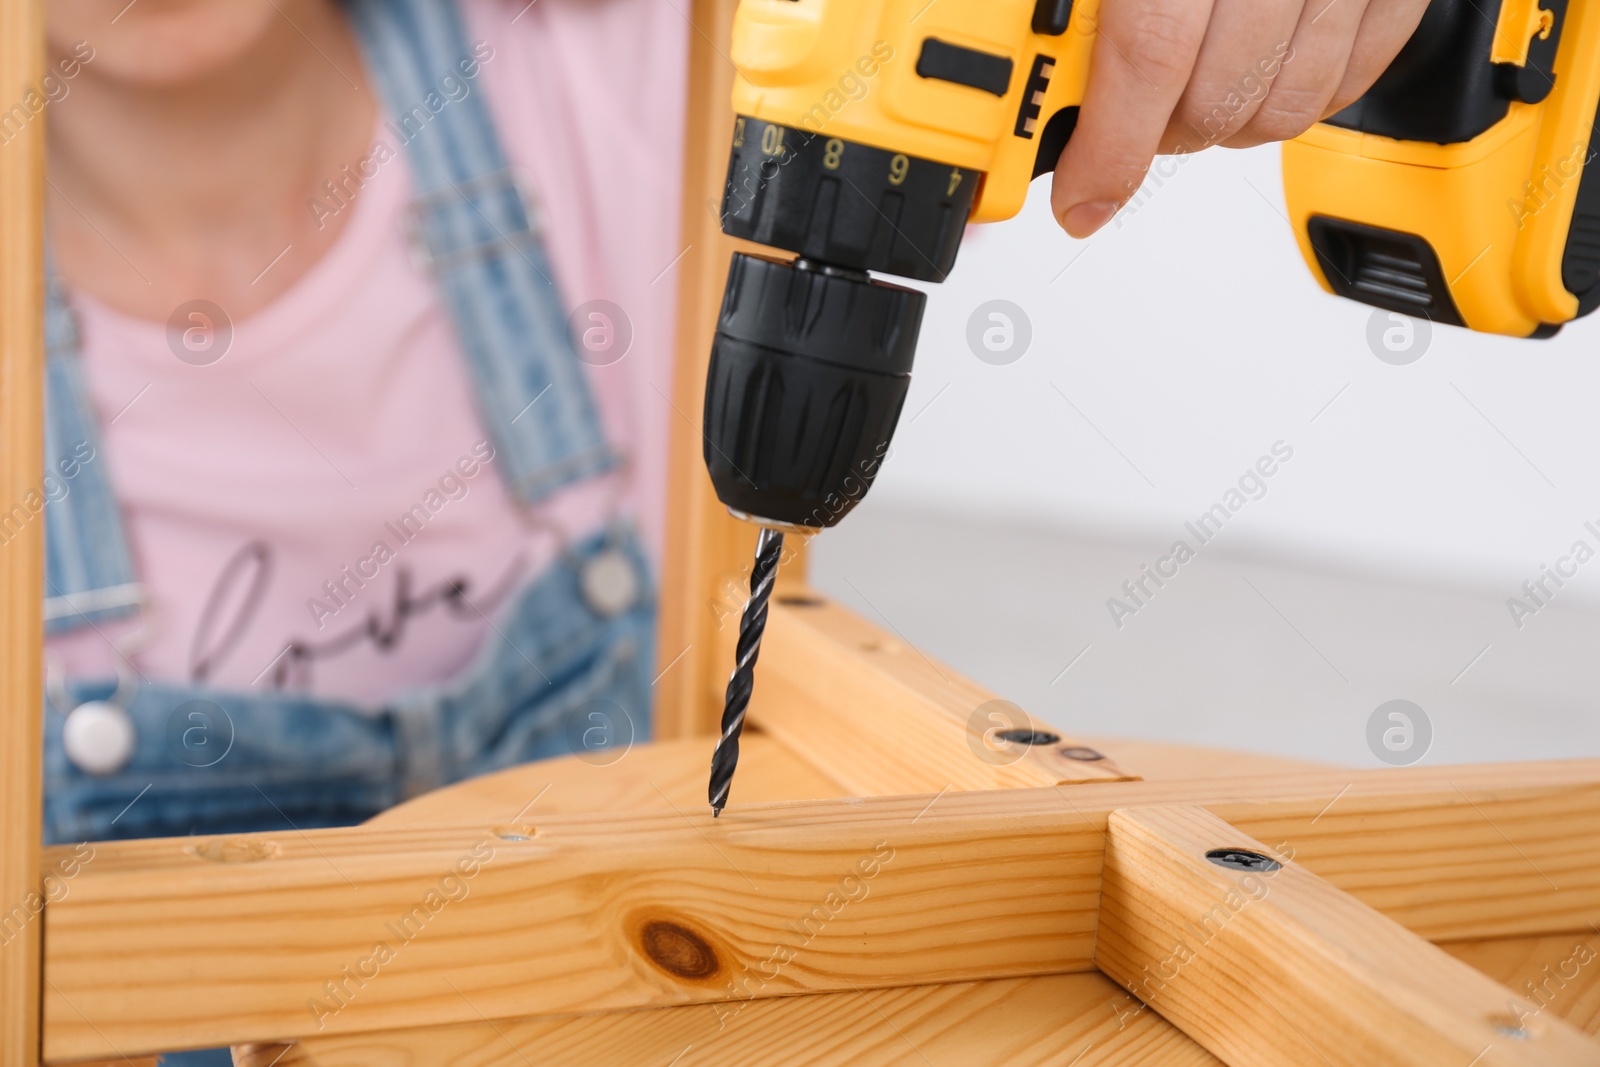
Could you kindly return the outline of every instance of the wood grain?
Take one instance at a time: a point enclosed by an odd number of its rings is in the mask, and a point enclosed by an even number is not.
[[[1099,974],[1083,974],[905,988],[873,994],[871,1004],[884,1015],[875,1029],[864,999],[852,992],[749,1002],[735,1016],[737,1039],[714,1026],[718,1017],[699,1006],[596,1016],[554,1017],[307,1040],[289,1050],[277,1045],[239,1050],[243,1067],[342,1067],[352,1064],[392,1067],[449,1062],[474,1067],[523,1067],[522,1053],[549,1067],[605,1062],[620,1067],[660,1067],[688,1048],[677,1067],[736,1062],[752,1067],[809,1067],[827,1063],[808,1042],[815,1030],[844,1034],[847,1061],[869,1067],[879,1064],[921,1065],[923,1061],[886,1040],[897,1027],[933,1062],[987,1067],[1071,1064],[1079,1039],[1093,1044],[1075,1067],[1137,1063],[1144,1067],[1213,1064],[1221,1062]],[[1589,934],[1441,943],[1440,948],[1596,1037],[1600,1032],[1600,936]],[[924,1036],[923,1027],[930,1017],[947,1023],[938,1034]],[[947,1039],[959,1032],[970,1039],[965,1047],[953,1049]],[[1114,1015],[1120,1024],[1108,1034],[1101,1011]],[[921,1005],[937,1006],[931,1016],[920,1013]]]
[[[0,147],[0,516],[8,517],[0,552],[0,1049],[0,1064],[11,1067],[38,1063],[40,1034],[41,916],[42,695],[41,690],[42,639],[43,519],[27,502],[29,497],[42,508],[43,327],[42,198],[45,147],[43,117],[22,103],[29,98],[44,106],[38,88],[44,67],[42,7],[38,0],[0,0],[0,112],[5,112],[7,140]],[[18,130],[10,109],[15,103],[28,118]],[[13,513],[26,517],[14,525]]]
[[[930,1064],[996,1067],[1214,1067],[1220,1062],[1152,1012],[1137,1013],[1137,1004],[1100,974],[1077,974],[782,998],[714,1008],[701,1006],[573,1017],[518,1020],[305,1041],[286,1051],[278,1045],[241,1050],[237,1063],[247,1067],[319,1067],[412,1067],[446,1063],[463,1067],[592,1067],[722,1067],[733,1063],[746,1067],[926,1067]]]
[[[608,765],[596,765],[574,756],[538,761],[446,786],[403,803],[375,817],[366,825],[409,826],[472,823],[496,815],[509,822],[528,816],[536,820],[547,815],[674,808],[695,812],[704,802],[711,738],[693,738],[640,744]],[[1304,770],[1327,772],[1329,768],[1305,762],[1160,742],[1088,738],[1089,745],[1123,758],[1121,765],[1138,767],[1141,777],[1169,780]],[[846,797],[852,794],[753,723],[744,733],[739,779],[742,803],[754,805],[781,801]]]
[[[1115,808],[1194,803],[1205,806],[1410,927],[1457,939],[1578,929],[1600,909],[1600,875],[1591,847],[1600,834],[1600,760],[1551,763],[1183,782],[1115,782],[1071,787],[799,802],[728,810],[721,819],[671,811],[548,816],[529,842],[494,838],[492,825],[344,830],[208,839],[105,843],[46,917],[45,1049],[51,1059],[408,1027],[501,1018],[1083,971],[1092,966],[1106,827]],[[359,966],[480,841],[494,848],[462,900],[444,904],[372,979],[357,987],[342,968]],[[325,982],[351,981],[345,996],[331,1002]],[[447,977],[472,1003],[438,995]]]
[[[1201,808],[1178,806],[1114,812],[1110,818],[1096,959],[1100,969],[1233,1067],[1264,1067],[1324,1061],[1332,1067],[1427,1067],[1473,1063],[1533,1065],[1593,1065],[1600,1056],[1600,1046],[1552,1014],[1539,1016],[1534,1005],[1285,857],[1269,871],[1235,870],[1207,860],[1212,849],[1241,849],[1272,858],[1274,851]]]
[[[647,811],[654,808],[677,808],[696,812],[706,799],[706,771],[713,742],[705,737],[687,737],[681,741],[659,741],[638,745],[609,765],[595,765],[576,756],[541,760],[443,787],[376,815],[367,825],[462,825],[497,814],[503,821],[596,811]],[[785,800],[817,800],[854,795],[754,723],[746,729],[739,759],[739,800],[750,806]],[[1085,737],[1089,745],[1138,763],[1141,776],[1173,781],[1182,777],[1217,777],[1331,769],[1310,763],[1154,741],[1125,741],[1111,737]],[[1143,774],[1147,764],[1156,770],[1154,776]]]
[[[1070,759],[1061,752],[1083,747],[1068,737],[1043,745],[1008,744],[995,739],[994,729],[1025,728],[1056,734],[1053,728],[980,686],[819,593],[799,590],[774,597],[749,719],[817,766],[854,794],[936,793],[942,790],[990,789],[1116,780],[1134,777],[1110,759]]]

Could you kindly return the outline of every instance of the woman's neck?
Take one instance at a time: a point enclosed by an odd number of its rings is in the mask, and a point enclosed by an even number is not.
[[[124,312],[162,321],[179,305],[199,297],[217,303],[235,323],[259,310],[311,268],[336,238],[347,212],[319,221],[306,206],[323,182],[366,153],[377,108],[351,34],[333,4],[294,5],[296,19],[280,18],[243,56],[205,77],[179,86],[128,84],[84,63],[67,96],[50,112],[48,224],[58,269],[73,286]]]

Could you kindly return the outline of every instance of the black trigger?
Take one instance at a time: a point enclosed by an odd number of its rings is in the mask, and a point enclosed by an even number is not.
[[[1075,129],[1079,114],[1079,107],[1075,105],[1060,109],[1050,118],[1039,137],[1039,143],[1032,178],[1053,172]]]

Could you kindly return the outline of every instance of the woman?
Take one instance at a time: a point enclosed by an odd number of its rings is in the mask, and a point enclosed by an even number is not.
[[[355,822],[421,789],[510,763],[640,736],[647,730],[654,623],[650,568],[661,525],[673,293],[685,24],[666,4],[502,4],[278,2],[96,4],[80,0],[51,6],[52,46],[82,59],[50,113],[49,243],[58,280],[50,328],[49,433],[57,499],[49,505],[47,831],[54,841]]]

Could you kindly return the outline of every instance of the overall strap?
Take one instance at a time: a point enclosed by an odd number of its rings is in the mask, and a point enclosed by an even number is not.
[[[368,67],[388,111],[387,135],[405,146],[416,192],[412,213],[416,239],[451,316],[474,390],[481,420],[497,451],[496,465],[519,503],[535,504],[561,488],[612,469],[617,459],[605,440],[582,363],[576,355],[544,246],[497,136],[485,98],[474,84],[486,50],[470,45],[454,0],[345,0]],[[17,524],[46,515],[46,631],[52,634],[137,611],[142,599],[79,356],[80,342],[75,316],[47,262],[46,474],[40,494],[0,517],[0,545],[16,532]]]
[[[76,318],[46,257],[46,308],[45,469],[41,489],[45,526],[46,558],[44,618],[47,632],[52,634],[136,611],[142,599],[100,441],[96,416],[91,406],[79,355],[80,345]]]
[[[345,0],[368,67],[388,113],[384,137],[404,143],[416,193],[412,209],[416,240],[450,311],[475,390],[480,417],[497,450],[497,463],[514,497],[524,504],[535,504],[560,488],[611,469],[617,458],[606,442],[582,363],[575,351],[543,242],[495,130],[486,99],[474,81],[489,50],[469,43],[455,0]]]

